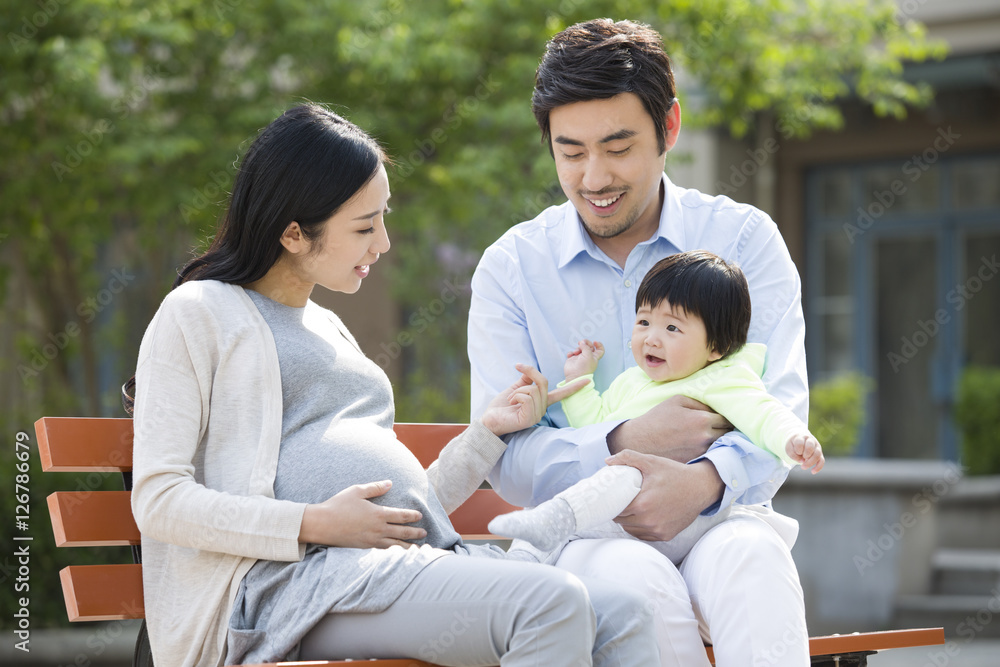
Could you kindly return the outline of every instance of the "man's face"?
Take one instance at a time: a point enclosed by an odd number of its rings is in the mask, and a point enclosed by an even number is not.
[[[623,93],[612,98],[573,103],[552,109],[549,119],[552,145],[557,172],[563,191],[576,208],[586,229],[595,240],[635,236],[635,243],[648,239],[658,226],[660,207],[660,183],[665,161],[665,153],[660,153],[654,123],[637,96],[631,93]],[[667,119],[667,149],[675,143],[680,123],[679,106],[675,103]]]

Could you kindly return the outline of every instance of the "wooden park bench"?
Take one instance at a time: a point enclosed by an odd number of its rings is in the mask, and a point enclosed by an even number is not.
[[[59,572],[69,621],[102,621],[144,618],[139,531],[131,513],[130,500],[133,432],[131,419],[111,419],[43,417],[35,425],[43,471],[123,474],[125,491],[78,490],[52,493],[47,500],[57,546],[78,547],[132,545],[135,564],[82,565],[65,567]],[[867,665],[867,656],[884,649],[944,644],[943,628],[933,628],[814,637],[809,640],[813,666]],[[515,510],[490,489],[480,489],[450,516],[456,529],[466,540],[491,539],[486,525],[495,515]],[[411,449],[425,467],[437,458],[439,450],[466,427],[452,424],[398,424],[394,427],[399,440]],[[429,663],[412,659],[365,661],[374,667],[434,667]],[[143,627],[136,649],[135,667],[152,665]],[[343,661],[300,663],[316,666],[349,664]],[[714,661],[711,646],[706,648],[710,660]]]

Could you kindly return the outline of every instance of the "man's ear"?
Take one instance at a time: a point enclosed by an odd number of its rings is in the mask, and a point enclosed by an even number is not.
[[[679,101],[675,99],[671,107],[666,114],[665,133],[665,147],[666,151],[670,151],[674,146],[678,139],[681,126],[681,110]]]
[[[292,221],[286,228],[280,238],[280,242],[287,251],[293,254],[299,254],[308,251],[309,247],[309,243],[297,221]]]

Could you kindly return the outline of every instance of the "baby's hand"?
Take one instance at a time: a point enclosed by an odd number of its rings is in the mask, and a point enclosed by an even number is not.
[[[789,457],[800,463],[803,469],[813,468],[811,472],[814,474],[818,473],[824,466],[825,460],[820,443],[809,433],[796,435],[791,437],[786,444],[786,452]]]
[[[585,339],[578,343],[578,347],[567,354],[567,360],[564,366],[564,374],[567,381],[595,372],[599,361],[604,355],[605,349],[602,343]]]

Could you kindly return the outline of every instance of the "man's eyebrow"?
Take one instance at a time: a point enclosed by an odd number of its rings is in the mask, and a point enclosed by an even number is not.
[[[618,140],[630,138],[638,134],[635,130],[623,129],[599,139],[598,143],[603,144]],[[560,135],[553,139],[554,143],[567,145],[584,146],[583,142]]]
[[[638,134],[636,131],[628,129],[622,129],[601,139],[598,143],[607,143],[618,140],[630,138]]]

